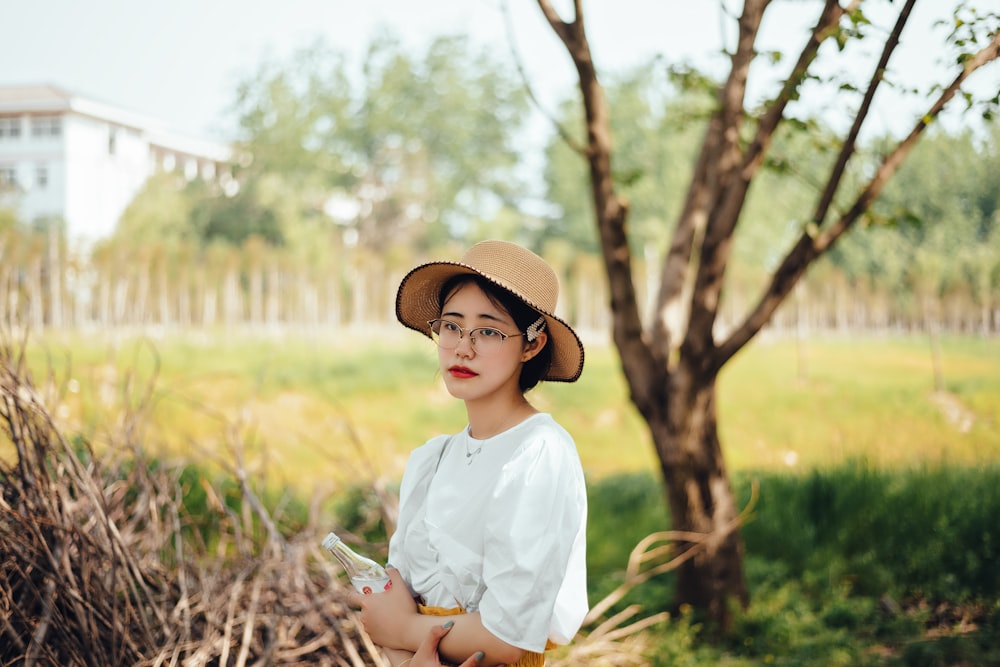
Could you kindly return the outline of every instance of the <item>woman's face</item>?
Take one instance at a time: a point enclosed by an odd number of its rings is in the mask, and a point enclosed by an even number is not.
[[[510,392],[520,393],[518,382],[523,361],[532,355],[533,351],[524,349],[524,339],[511,316],[502,308],[492,302],[476,283],[467,283],[458,287],[447,299],[443,305],[440,317],[463,328],[461,340],[454,349],[439,348],[439,364],[447,389],[452,396],[467,401],[483,401],[498,396],[508,396]],[[509,336],[495,352],[486,356],[478,353],[469,336],[469,330],[481,327],[493,328]]]

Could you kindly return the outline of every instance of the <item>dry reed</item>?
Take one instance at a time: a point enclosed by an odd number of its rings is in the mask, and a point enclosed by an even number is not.
[[[248,478],[237,447],[228,470],[241,497],[235,503],[203,476],[197,477],[208,506],[193,514],[184,506],[191,482],[183,466],[148,460],[143,450],[141,421],[153,393],[149,390],[132,408],[124,408],[99,456],[86,440],[69,440],[54,420],[49,406],[58,401],[58,387],[51,373],[39,389],[27,367],[24,343],[0,342],[0,452],[7,448],[13,457],[0,458],[0,665],[191,667],[205,665],[328,665],[342,667],[382,665],[379,651],[360,629],[355,612],[345,605],[346,591],[329,559],[317,545],[322,534],[314,519],[293,531],[282,530],[280,515],[267,508]],[[635,620],[640,610],[633,605],[608,618],[600,617],[628,591],[654,573],[639,566],[664,557],[663,546],[648,553],[644,542],[633,553],[626,582],[591,613],[578,640],[548,656],[550,667],[643,665],[650,648],[645,630],[668,617],[662,614]],[[394,526],[395,499],[374,481],[372,489],[383,523]],[[656,574],[673,566],[655,565]]]
[[[119,420],[119,439],[98,456],[86,442],[70,442],[58,428],[26,365],[23,345],[0,344],[0,419],[13,459],[0,460],[0,664],[192,666],[197,665],[313,664],[357,667],[381,664],[377,650],[359,630],[353,613],[344,603],[345,590],[318,546],[320,532],[309,527],[286,539],[244,475],[238,474],[241,502],[222,503],[222,493],[201,479],[215,517],[192,516],[184,506],[183,468],[146,460],[140,443],[128,441],[142,410]],[[208,519],[214,522],[210,544],[198,528]]]

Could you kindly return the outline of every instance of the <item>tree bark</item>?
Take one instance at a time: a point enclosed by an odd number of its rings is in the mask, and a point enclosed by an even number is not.
[[[701,533],[710,537],[698,548],[692,543],[679,544],[681,549],[699,548],[699,552],[678,570],[675,605],[688,604],[705,611],[722,628],[729,627],[731,603],[747,604],[748,598],[742,563],[743,548],[737,525],[736,506],[719,443],[715,413],[715,387],[718,368],[711,363],[711,325],[705,348],[689,349],[671,369],[669,362],[669,347],[664,337],[650,345],[641,323],[626,229],[628,207],[615,191],[611,161],[612,156],[609,113],[587,43],[580,0],[575,2],[576,16],[574,22],[563,22],[547,0],[538,0],[544,14],[566,46],[577,69],[583,96],[588,136],[588,160],[604,266],[609,282],[614,341],[617,346],[632,400],[648,424],[659,457],[674,530]],[[705,151],[702,164],[710,163]],[[691,245],[683,252],[690,256]]]
[[[683,563],[677,573],[676,604],[687,604],[704,611],[723,629],[731,627],[733,602],[745,607],[749,600],[743,569],[744,546],[738,529],[739,513],[729,479],[717,430],[716,397],[716,374],[699,370],[687,364],[681,364],[670,376],[667,417],[661,424],[650,424],[660,461],[674,530],[709,535],[700,545],[679,543],[681,550],[700,548],[699,553]]]

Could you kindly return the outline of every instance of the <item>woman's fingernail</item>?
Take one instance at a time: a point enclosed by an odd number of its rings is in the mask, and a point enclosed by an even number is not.
[[[475,658],[477,662],[479,662],[483,660],[485,656],[484,652],[480,651],[481,652],[477,652]]]
[[[443,624],[444,629],[445,628],[450,628],[454,625],[453,621],[448,621]]]

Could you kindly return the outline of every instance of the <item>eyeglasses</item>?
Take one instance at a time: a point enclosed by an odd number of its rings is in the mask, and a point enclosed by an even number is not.
[[[464,334],[468,333],[472,346],[478,354],[486,356],[494,354],[500,349],[504,341],[509,337],[523,336],[523,333],[513,334],[507,334],[493,327],[480,327],[469,329],[465,329],[452,321],[444,319],[436,319],[428,322],[433,340],[440,348],[448,350],[455,349],[461,341]]]

